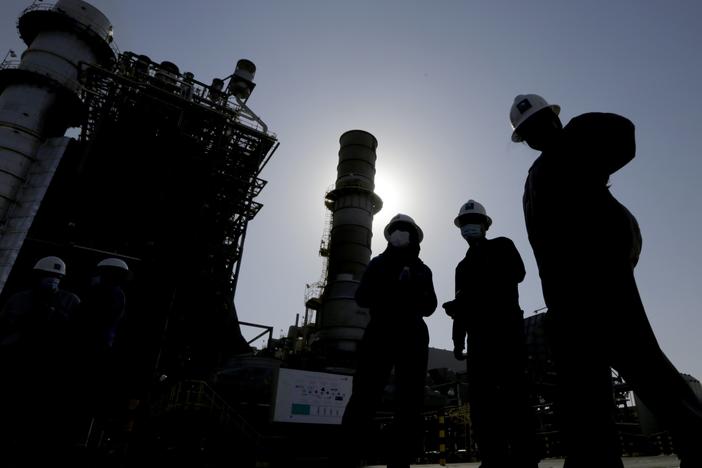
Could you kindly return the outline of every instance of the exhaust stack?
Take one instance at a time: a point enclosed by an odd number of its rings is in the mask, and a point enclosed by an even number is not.
[[[335,188],[326,195],[325,204],[332,213],[332,222],[329,245],[328,271],[320,309],[316,341],[321,353],[332,361],[341,356],[343,362],[354,354],[362,337],[369,318],[367,309],[360,308],[356,303],[354,296],[361,278],[370,260],[373,216],[382,209],[382,200],[374,191],[374,185],[377,139],[369,133],[359,129],[345,132],[340,138],[339,160]]]
[[[98,10],[82,0],[59,0],[55,5],[35,3],[24,11],[18,21],[19,34],[28,47],[18,63],[6,60],[0,66],[0,292],[5,284],[36,213],[69,141],[63,135],[68,128],[78,126],[85,116],[86,109],[81,99],[80,71],[83,63],[96,64],[108,67],[114,62],[115,55],[112,45],[112,27],[108,19]]]

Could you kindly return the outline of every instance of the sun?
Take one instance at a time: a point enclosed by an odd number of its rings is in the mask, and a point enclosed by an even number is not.
[[[374,225],[383,226],[394,216],[399,213],[409,214],[407,210],[412,206],[408,190],[406,188],[408,182],[396,173],[390,170],[379,168],[375,177],[375,193],[383,200],[383,208],[374,218]]]

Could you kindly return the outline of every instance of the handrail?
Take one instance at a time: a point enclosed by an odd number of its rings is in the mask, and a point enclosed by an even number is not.
[[[71,16],[60,8],[58,8],[56,3],[46,3],[35,0],[33,4],[24,9],[20,15],[20,17],[27,13],[34,11],[53,11],[62,14],[73,21],[85,26],[96,34],[102,39],[106,41],[110,48],[116,56],[120,54],[120,52],[113,39],[113,30],[111,26],[107,29],[100,28],[96,29],[91,25],[87,25],[75,18]]]
[[[264,329],[264,331],[260,333],[255,337],[247,341],[247,344],[250,344],[267,334],[268,334],[268,339],[267,346],[269,349],[272,345],[273,333],[273,327],[269,326],[240,321],[239,320],[239,325],[250,326],[248,327],[259,328]]]
[[[143,62],[142,68],[138,64],[142,59],[132,52],[125,52],[118,57],[116,71],[108,70],[98,65],[85,63],[84,69],[89,68],[113,75],[131,84],[151,87],[176,96],[212,111],[219,113],[226,118],[243,125],[250,129],[258,131],[269,137],[276,139],[275,133],[269,131],[265,123],[242,102],[235,97],[221,90],[217,90],[191,77],[186,77],[181,73],[163,69],[157,64],[153,62]],[[160,82],[163,86],[156,84]]]
[[[4,59],[0,64],[0,69],[14,69],[18,68],[21,62],[20,60],[14,60]]]
[[[34,63],[29,63],[22,67],[22,62],[18,60],[5,60],[0,65],[0,70],[16,70],[38,74],[44,77],[48,78],[75,93],[79,92],[83,88],[77,76],[72,76],[61,73],[52,68],[50,68]]]
[[[263,436],[247,421],[232,408],[227,401],[216,392],[207,382],[200,380],[183,380],[172,386],[165,399],[164,411],[176,409],[189,410],[210,410],[219,421],[225,425],[237,427],[243,436],[248,436],[257,446],[262,443]]]

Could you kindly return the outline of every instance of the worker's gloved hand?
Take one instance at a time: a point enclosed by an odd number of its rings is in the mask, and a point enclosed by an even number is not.
[[[454,348],[453,353],[455,358],[460,361],[462,361],[466,359],[466,355],[463,352],[463,348],[455,347]]]
[[[442,304],[442,306],[444,309],[447,315],[451,317],[451,318],[455,317],[458,311],[458,305],[455,300],[453,301],[449,301]]]

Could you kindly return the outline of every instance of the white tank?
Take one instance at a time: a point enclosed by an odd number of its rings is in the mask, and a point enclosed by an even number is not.
[[[80,0],[60,0],[56,3],[54,8],[72,18],[81,25],[93,31],[98,38],[108,43],[112,42],[112,37],[113,31],[112,26],[108,18],[99,10],[87,2]]]
[[[56,137],[62,137],[68,128],[79,125],[82,112],[82,103],[79,96],[79,68],[82,62],[110,67],[116,57],[111,46],[112,26],[104,15],[88,3],[78,0],[59,0],[55,5],[35,3],[23,12],[18,22],[18,32],[28,46],[18,66],[0,69],[0,173],[0,224],[4,226],[0,234],[0,291],[4,285],[41,200],[36,197],[36,191],[23,190],[32,181],[31,174],[42,173],[41,182],[48,185],[51,179],[46,172],[47,167],[56,168],[58,161],[47,162],[41,158],[61,158],[65,143],[56,143]],[[8,226],[23,226],[24,233],[15,229],[10,235]],[[51,151],[40,150],[51,138]],[[22,199],[27,196],[31,191],[31,199]]]

